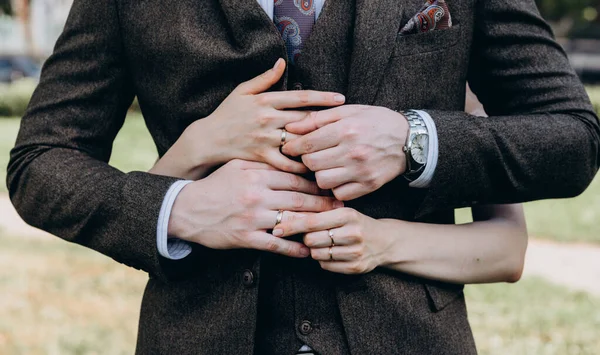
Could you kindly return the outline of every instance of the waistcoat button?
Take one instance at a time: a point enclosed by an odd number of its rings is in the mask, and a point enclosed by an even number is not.
[[[302,83],[298,82],[296,82],[292,85],[292,89],[295,90],[303,90],[303,86]]]
[[[305,320],[300,324],[299,329],[301,334],[306,335],[310,334],[313,330],[313,329],[312,325],[310,321]]]
[[[255,278],[253,272],[250,270],[245,270],[243,273],[242,280],[243,284],[245,287],[249,287],[253,286],[255,282]]]

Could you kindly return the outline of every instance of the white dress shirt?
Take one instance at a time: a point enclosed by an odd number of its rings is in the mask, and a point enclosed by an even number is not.
[[[178,181],[171,186],[166,195],[160,211],[157,229],[157,246],[160,255],[168,259],[177,260],[183,259],[191,253],[192,249],[191,245],[182,240],[168,237],[168,224],[172,208],[175,200],[180,191],[188,184],[193,181]],[[427,188],[432,180],[437,165],[438,155],[438,139],[435,124],[430,115],[423,111],[417,111],[421,116],[425,122],[429,135],[429,145],[427,165],[419,178],[409,184],[414,188]],[[274,0],[257,0],[261,6],[272,20],[273,16]],[[316,12],[317,19],[320,14],[325,0],[315,0]]]

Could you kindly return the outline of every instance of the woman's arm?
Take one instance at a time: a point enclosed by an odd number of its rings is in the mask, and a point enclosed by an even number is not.
[[[516,282],[521,276],[528,236],[521,205],[496,205],[474,208],[475,222],[464,225],[450,225],[428,224],[388,219],[376,220],[349,208],[343,208],[284,222],[276,226],[272,233],[279,238],[305,233],[304,242],[311,250],[311,257],[318,261],[323,269],[334,272],[348,274],[365,274],[378,267],[384,267],[400,272],[434,280],[461,284],[503,282]]]
[[[389,260],[384,267],[421,277],[447,282],[471,284],[476,283],[515,282],[520,279],[523,269],[528,236],[522,205],[492,205],[473,209],[474,222],[461,225],[447,225],[415,223],[392,220],[382,220],[389,232],[397,242],[393,244]]]

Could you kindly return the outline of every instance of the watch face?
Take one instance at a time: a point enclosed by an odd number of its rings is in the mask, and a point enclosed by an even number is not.
[[[421,134],[414,137],[412,141],[411,148],[411,156],[417,163],[421,164],[425,164],[427,160],[428,150],[428,135]]]

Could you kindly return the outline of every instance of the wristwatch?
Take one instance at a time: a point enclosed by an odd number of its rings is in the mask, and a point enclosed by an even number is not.
[[[404,148],[403,149],[406,155],[407,167],[404,177],[411,182],[417,179],[423,172],[427,163],[429,143],[429,134],[425,122],[417,112],[413,110],[399,112],[405,116],[409,124],[409,130]]]

